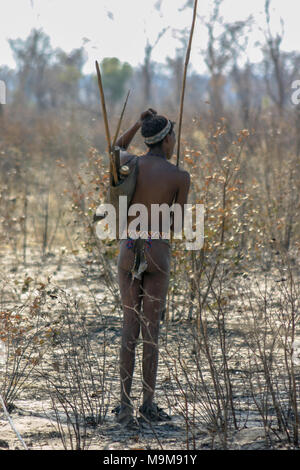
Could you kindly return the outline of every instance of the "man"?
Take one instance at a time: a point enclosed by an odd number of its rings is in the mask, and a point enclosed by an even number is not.
[[[151,421],[159,421],[171,418],[153,402],[156,380],[158,361],[158,345],[159,325],[162,312],[164,308],[169,284],[170,262],[170,245],[167,240],[160,238],[153,239],[151,232],[148,238],[133,240],[129,237],[120,241],[120,251],[118,259],[118,274],[120,290],[124,315],[120,356],[121,404],[115,410],[118,423],[126,424],[133,421],[133,412],[130,396],[135,360],[135,348],[141,329],[143,340],[143,403],[140,409],[141,416],[145,419]],[[131,204],[142,204],[148,209],[148,227],[151,227],[151,204],[166,204],[170,207],[174,201],[182,207],[182,213],[187,200],[190,183],[189,173],[180,169],[169,161],[173,154],[175,143],[174,123],[150,108],[142,114],[139,120],[119,138],[116,144],[122,149],[120,160],[121,165],[133,158],[126,150],[139,128],[149,150],[146,154],[138,158],[138,174],[135,192]],[[163,229],[161,219],[159,225],[159,232],[162,236]],[[128,225],[135,218],[129,215],[127,221]],[[173,222],[170,229],[174,231]]]

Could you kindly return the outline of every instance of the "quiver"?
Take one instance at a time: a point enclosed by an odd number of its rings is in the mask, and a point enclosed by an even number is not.
[[[106,203],[109,203],[113,205],[116,211],[116,234],[117,240],[119,237],[119,196],[126,196],[127,198],[126,216],[133,197],[135,192],[138,174],[138,156],[134,156],[122,165],[121,170],[124,166],[128,166],[128,173],[125,175],[119,174],[119,182],[115,185],[112,175],[112,171],[110,174],[110,182],[106,198]],[[121,227],[122,231],[125,227]]]

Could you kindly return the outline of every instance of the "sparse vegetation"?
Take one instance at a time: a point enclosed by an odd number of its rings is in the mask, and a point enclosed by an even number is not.
[[[244,68],[238,66],[246,24],[233,25],[216,39],[212,28],[219,23],[220,0],[216,0],[214,10],[207,27],[210,32],[210,47],[204,53],[210,76],[191,75],[188,80],[182,144],[182,160],[192,179],[189,202],[205,205],[205,243],[200,251],[184,251],[183,242],[172,242],[172,267],[166,314],[161,328],[157,399],[174,417],[170,423],[148,427],[137,434],[121,434],[110,413],[118,400],[118,351],[122,315],[116,275],[117,242],[98,240],[92,215],[104,197],[109,167],[105,153],[105,141],[95,76],[83,76],[82,69],[85,58],[83,49],[74,50],[68,58],[63,51],[53,51],[43,31],[33,31],[26,41],[11,41],[17,64],[11,98],[0,114],[0,238],[1,242],[0,311],[1,368],[0,391],[8,410],[23,430],[22,435],[29,448],[100,449],[108,448],[217,449],[299,449],[299,366],[293,362],[293,343],[300,335],[299,311],[300,285],[300,223],[299,110],[288,101],[289,86],[298,71],[299,54],[288,54],[280,49],[282,36],[273,37],[270,28],[270,1],[266,1],[266,40],[261,67],[247,63]],[[124,128],[139,111],[138,105],[157,84],[153,106],[176,119],[173,96],[178,95],[178,84],[170,77],[170,96],[158,87],[168,78],[155,73],[150,53],[139,71],[114,59],[106,59],[104,65],[113,75],[114,65],[125,91],[128,80],[149,80],[138,88],[126,113]],[[139,346],[133,388],[133,399],[137,409],[140,401],[141,352]],[[116,123],[123,96],[119,97],[114,86],[111,90],[112,126]],[[10,447],[18,444],[2,420],[1,425]],[[24,430],[21,419],[40,420]],[[227,97],[230,84],[235,85],[234,98]],[[138,139],[134,151],[143,152],[142,141]],[[213,102],[204,102],[209,95],[213,95]]]

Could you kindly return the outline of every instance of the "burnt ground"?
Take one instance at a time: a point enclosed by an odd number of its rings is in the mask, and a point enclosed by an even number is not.
[[[248,449],[293,448],[293,442],[288,442],[285,431],[278,428],[275,409],[269,396],[265,395],[268,411],[268,425],[272,432],[267,434],[257,404],[263,403],[263,370],[259,370],[260,364],[250,357],[254,350],[249,339],[256,336],[249,333],[256,317],[263,330],[271,328],[268,321],[273,310],[281,312],[282,302],[275,294],[281,280],[276,273],[268,273],[270,289],[270,311],[268,315],[261,313],[261,292],[266,286],[266,273],[256,273],[233,279],[228,286],[226,310],[226,331],[228,347],[228,371],[233,385],[232,396],[234,414],[226,401],[226,387],[220,378],[219,401],[216,396],[211,369],[203,350],[198,323],[179,316],[171,321],[171,315],[162,323],[160,337],[160,357],[156,396],[157,403],[173,416],[171,421],[151,424],[141,424],[133,429],[127,429],[115,423],[112,408],[118,404],[119,385],[118,358],[122,315],[113,286],[110,290],[105,279],[105,273],[98,263],[85,255],[58,252],[49,254],[43,261],[39,253],[31,252],[26,267],[12,254],[2,255],[1,310],[17,310],[22,318],[18,324],[30,322],[32,335],[31,344],[38,343],[33,350],[28,346],[16,373],[19,389],[11,404],[8,399],[9,412],[15,426],[29,449],[38,450],[73,449],[80,442],[81,448],[103,450],[126,449]],[[205,324],[216,372],[222,377],[224,373],[217,318],[207,311]],[[285,373],[283,352],[278,341],[277,349],[273,351],[280,377],[273,380],[278,384],[276,392],[283,410],[288,406],[288,377]],[[4,413],[0,413],[0,449],[22,449],[22,444],[12,429]],[[142,340],[138,343],[132,397],[136,412],[141,403]],[[7,361],[10,367],[17,350],[11,348],[9,361],[2,353],[2,390]],[[217,411],[220,404],[227,410],[227,426],[223,423]],[[240,289],[249,294],[247,300],[252,299],[251,308],[246,311],[250,304],[241,300]],[[8,370],[5,377],[12,377],[12,369]],[[185,307],[183,300],[179,297],[177,302]],[[282,317],[274,315],[274,324]],[[254,362],[258,366],[252,370]]]

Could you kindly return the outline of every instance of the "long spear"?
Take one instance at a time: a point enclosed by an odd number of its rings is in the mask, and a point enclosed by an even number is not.
[[[114,159],[112,155],[112,148],[109,128],[106,108],[103,88],[101,74],[99,66],[98,61],[96,61],[96,66],[100,96],[101,100],[103,117],[104,118],[106,137],[108,148],[108,150],[113,177],[115,185],[118,183],[118,177],[116,169],[116,167]]]
[[[194,0],[194,5],[192,25],[191,27],[189,41],[186,54],[183,79],[181,94],[180,108],[179,119],[178,135],[177,154],[177,167],[179,166],[180,152],[180,143],[182,123],[183,111],[184,100],[186,80],[187,70],[189,61],[193,35],[196,17],[198,0]]]

